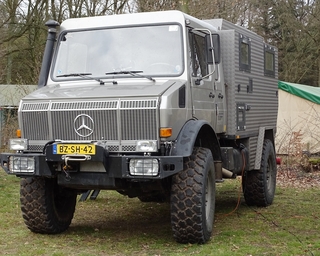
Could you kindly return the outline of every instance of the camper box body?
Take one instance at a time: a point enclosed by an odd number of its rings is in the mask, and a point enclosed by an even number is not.
[[[260,160],[254,156],[259,156],[262,149],[262,143],[265,131],[273,131],[274,135],[268,134],[269,138],[273,138],[276,131],[278,104],[278,88],[277,84],[278,78],[278,57],[276,48],[265,43],[262,37],[251,31],[222,19],[214,19],[205,21],[217,28],[220,36],[221,52],[227,102],[227,123],[226,138],[230,139],[235,138],[248,138],[247,145],[250,155],[250,169],[259,169]],[[256,153],[254,149],[260,150]],[[267,58],[269,56],[274,58]]]

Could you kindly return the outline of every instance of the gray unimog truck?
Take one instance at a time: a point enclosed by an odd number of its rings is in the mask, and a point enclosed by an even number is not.
[[[215,183],[242,175],[243,194],[247,205],[268,206],[273,202],[276,183],[276,161],[274,145],[278,102],[277,95],[277,49],[265,43],[261,37],[254,33],[221,19],[200,20],[178,11],[155,12],[69,19],[60,25],[54,21],[47,21],[48,35],[39,81],[39,89],[22,99],[18,111],[21,138],[10,140],[10,147],[15,153],[1,153],[1,165],[7,173],[21,177],[20,197],[22,214],[26,225],[32,232],[49,234],[63,232],[69,227],[74,214],[77,196],[89,190],[114,190],[129,197],[137,197],[142,201],[169,201],[171,208],[171,220],[174,239],[182,243],[204,243],[209,240],[212,232],[215,210]]]

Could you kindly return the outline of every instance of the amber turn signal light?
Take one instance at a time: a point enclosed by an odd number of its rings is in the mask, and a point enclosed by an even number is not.
[[[172,134],[172,128],[160,128],[160,137],[163,138],[167,138],[171,136]]]
[[[22,130],[18,129],[17,128],[16,133],[17,138],[21,138],[21,131]]]

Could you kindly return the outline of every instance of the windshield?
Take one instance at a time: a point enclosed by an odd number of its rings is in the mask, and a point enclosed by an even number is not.
[[[83,79],[83,76],[70,76],[70,74],[90,74],[91,77],[105,78],[122,77],[133,77],[128,73],[120,71],[135,71],[139,70],[141,75],[146,76],[179,76],[183,71],[183,49],[181,27],[178,25],[162,25],[139,27],[118,28],[68,32],[61,35],[53,71],[53,79],[58,80]]]

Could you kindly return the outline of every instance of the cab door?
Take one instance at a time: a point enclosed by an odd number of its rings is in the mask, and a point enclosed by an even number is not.
[[[215,73],[208,76],[208,74],[212,73],[214,68],[214,64],[208,64],[208,56],[207,51],[208,49],[206,33],[199,31],[189,30],[189,42],[190,64],[191,88],[192,93],[192,97],[193,117],[199,120],[205,120],[211,124],[214,129],[216,122],[217,118],[216,111],[216,105],[215,105],[217,97],[215,90]]]

